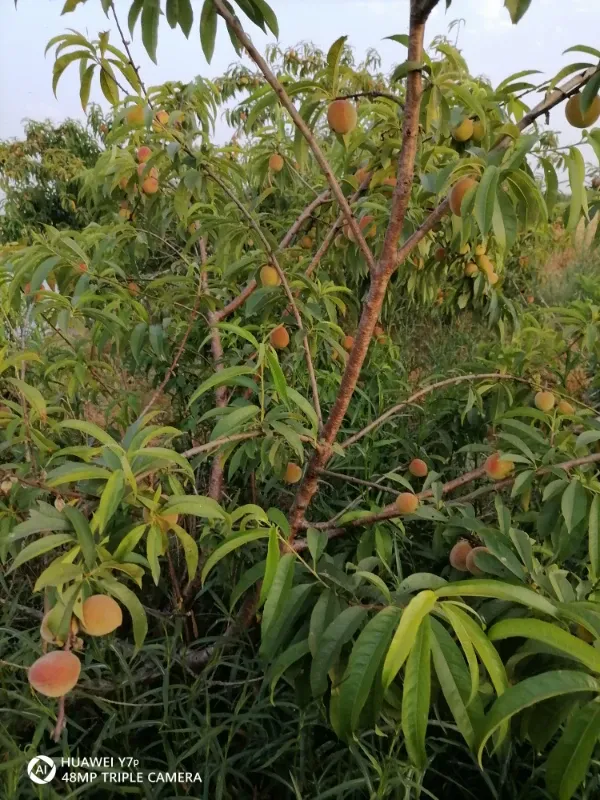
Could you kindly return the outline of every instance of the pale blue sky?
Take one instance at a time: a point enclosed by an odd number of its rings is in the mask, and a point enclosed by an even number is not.
[[[446,14],[444,0],[440,0],[427,27],[426,41],[446,32],[452,19],[464,18],[467,24],[461,30],[459,43],[473,73],[487,75],[495,84],[517,69],[536,68],[551,76],[563,65],[580,59],[580,54],[561,55],[564,49],[578,43],[600,47],[600,0],[533,0],[530,10],[518,26],[512,26],[502,0],[455,0]],[[0,21],[0,138],[19,135],[24,118],[50,118],[57,121],[69,116],[82,117],[78,96],[78,69],[70,66],[61,79],[56,100],[51,91],[52,56],[44,57],[45,45],[50,38],[70,27],[94,37],[101,30],[113,29],[114,25],[102,13],[99,0],[89,0],[74,13],[59,16],[65,0],[20,0],[16,11],[12,0],[1,0]],[[280,24],[280,41],[285,47],[309,39],[325,50],[339,35],[346,34],[359,59],[370,45],[380,51],[385,69],[403,60],[406,52],[400,45],[382,39],[392,34],[407,32],[408,0],[270,0]],[[187,42],[179,29],[172,31],[163,19],[159,35],[158,67],[150,61],[142,48],[138,27],[132,47],[146,81],[152,84],[171,79],[188,80],[199,74],[213,77],[223,71],[236,57],[226,33],[221,25],[212,64],[208,66],[200,49],[197,21]],[[551,123],[554,128],[565,131],[564,143],[575,141],[579,134],[565,126],[562,110],[552,115]],[[274,39],[265,36],[255,27],[247,25],[255,42],[259,47]],[[116,5],[124,24],[131,0],[116,0]],[[197,17],[203,0],[192,0]],[[92,94],[92,99],[102,101],[97,87]],[[116,33],[111,35],[111,41],[119,47]]]

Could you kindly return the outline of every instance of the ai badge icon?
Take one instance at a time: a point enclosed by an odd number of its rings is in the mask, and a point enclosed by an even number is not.
[[[33,757],[28,763],[27,768],[27,773],[32,782],[40,785],[49,783],[54,777],[56,773],[56,765],[50,757],[43,755]]]

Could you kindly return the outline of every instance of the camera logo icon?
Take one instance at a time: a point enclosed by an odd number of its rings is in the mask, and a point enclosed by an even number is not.
[[[56,773],[56,766],[54,762],[50,757],[43,755],[33,757],[28,763],[27,768],[27,774],[32,782],[39,785],[48,784],[54,777]]]

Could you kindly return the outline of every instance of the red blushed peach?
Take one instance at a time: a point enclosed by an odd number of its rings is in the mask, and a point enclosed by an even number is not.
[[[82,612],[84,624],[84,632],[93,636],[101,636],[112,632],[122,624],[122,613],[121,608],[117,602],[111,597],[99,594],[91,596],[84,601],[82,608]]]
[[[78,657],[69,651],[58,650],[46,654],[34,662],[29,669],[28,678],[30,685],[38,692],[48,697],[59,697],[66,694],[73,689],[79,678],[81,667],[81,663]]]

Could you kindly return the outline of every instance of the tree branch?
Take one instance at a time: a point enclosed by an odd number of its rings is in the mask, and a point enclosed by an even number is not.
[[[348,528],[362,527],[402,516],[395,504],[391,504],[379,512],[348,521],[345,525],[335,527],[335,523],[329,521],[318,523],[304,521],[301,527],[309,527],[327,531],[330,538],[336,538],[344,535]],[[568,471],[579,466],[600,462],[600,453],[594,453],[590,455],[543,467],[535,471],[535,475],[539,477],[551,473],[556,469],[562,469]],[[485,469],[481,467],[466,473],[442,485],[442,495],[448,494],[463,486],[486,476]],[[512,485],[517,475],[504,480],[496,482],[456,499],[452,504],[459,504],[484,494],[497,491]],[[291,548],[296,551],[302,551],[308,547],[307,541],[299,540]],[[433,496],[432,489],[415,494],[420,500]]]
[[[411,193],[419,127],[418,123],[422,90],[421,71],[415,70],[408,73],[402,137],[403,142],[398,165],[397,181],[394,191],[390,221],[386,232],[382,254],[379,262],[371,272],[371,282],[369,291],[363,307],[357,333],[341,381],[340,388],[323,431],[321,442],[312,458],[296,496],[290,515],[290,542],[294,539],[303,522],[306,511],[318,487],[319,471],[324,468],[332,453],[334,442],[348,408],[378,320],[390,277],[397,264],[396,251],[398,241],[403,225]],[[424,26],[422,22],[415,22],[411,14],[408,60],[420,63],[423,52]],[[416,0],[412,0],[411,9],[415,6]]]
[[[291,101],[284,88],[242,27],[237,17],[226,6],[222,0],[212,0],[218,13],[228,23],[230,28],[253,60],[257,65],[277,95],[282,106],[287,110],[296,126],[305,138],[314,155],[317,162],[325,175],[333,193],[343,211],[357,243],[364,255],[371,272],[375,270],[375,259],[352,212],[351,208],[338,183],[332,169],[320,148],[312,132]]]
[[[288,247],[304,223],[309,219],[316,208],[330,200],[330,191],[326,190],[307,205],[289,229],[281,241],[278,247],[278,252]],[[258,286],[257,281],[253,278],[237,297],[231,301],[214,315],[217,322],[221,321],[239,308],[252,294]],[[270,248],[268,253],[270,256]]]
[[[338,230],[342,227],[345,217],[343,212],[340,213],[317,250],[311,262],[305,272],[305,276],[309,277],[317,266],[324,255],[335,238]],[[349,203],[353,204],[368,185],[369,185],[371,178],[370,172],[363,180],[355,193],[349,199]]]
[[[468,381],[475,380],[510,380],[528,384],[530,381],[509,374],[497,373],[483,373],[475,374],[463,375],[443,380],[421,389],[406,400],[394,406],[387,411],[360,431],[350,437],[341,444],[342,448],[347,448],[356,442],[408,406],[413,404],[423,397],[438,389]]]

